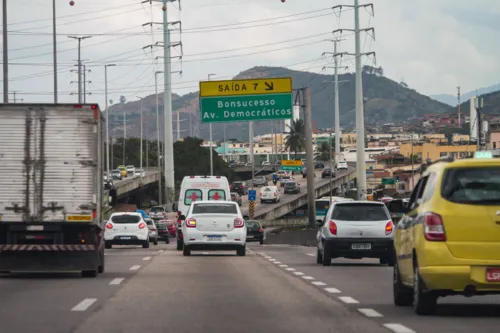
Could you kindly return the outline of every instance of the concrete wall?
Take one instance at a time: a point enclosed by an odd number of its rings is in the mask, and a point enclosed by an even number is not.
[[[129,192],[133,191],[141,186],[149,184],[159,180],[160,173],[156,171],[149,171],[141,180],[141,178],[126,180],[118,185],[116,188],[117,192],[117,196],[118,198],[125,195]]]

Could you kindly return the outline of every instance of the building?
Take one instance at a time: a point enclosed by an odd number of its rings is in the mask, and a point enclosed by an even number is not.
[[[400,154],[406,157],[410,157],[412,154],[415,155],[424,162],[428,161],[432,162],[445,157],[462,158],[473,155],[476,150],[476,144],[466,144],[452,143],[451,145],[447,143],[434,143],[405,143],[400,145]]]

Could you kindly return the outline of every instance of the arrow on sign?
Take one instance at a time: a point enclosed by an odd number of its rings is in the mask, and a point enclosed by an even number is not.
[[[274,90],[274,84],[272,81],[270,84],[267,82],[265,82],[265,86],[266,86],[265,90],[267,91],[271,91]]]

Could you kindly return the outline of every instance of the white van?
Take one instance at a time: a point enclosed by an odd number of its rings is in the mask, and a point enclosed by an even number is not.
[[[182,182],[179,195],[178,210],[178,216],[187,214],[188,209],[193,201],[205,201],[210,200],[231,201],[230,188],[227,178],[223,176],[185,176]]]
[[[272,202],[276,203],[280,201],[280,191],[277,186],[266,186],[260,189],[260,202],[262,203],[271,201]]]

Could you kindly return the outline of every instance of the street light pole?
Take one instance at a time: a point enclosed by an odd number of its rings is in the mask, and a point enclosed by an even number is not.
[[[104,66],[105,74],[105,108],[106,130],[106,163],[107,175],[108,179],[111,179],[110,172],[110,153],[109,122],[108,100],[107,78],[107,67],[117,66],[114,64],[108,64]]]
[[[56,0],[53,0],[53,55],[54,87],[54,104],[58,104],[58,94],[57,89],[58,91],[57,67],[57,45],[56,24]],[[108,171],[108,180],[109,178],[109,169]]]
[[[143,98],[138,96],[137,96],[140,100],[140,170],[142,170],[143,162]]]
[[[213,176],[213,157],[212,138],[212,123],[210,123],[209,126],[209,136],[210,154],[210,175]],[[217,74],[208,74],[208,81],[210,81],[211,76],[215,76]]]
[[[8,47],[7,14],[7,0],[3,0],[3,46],[2,44],[3,52],[3,99],[5,104],[9,104],[9,98],[8,75]]]

